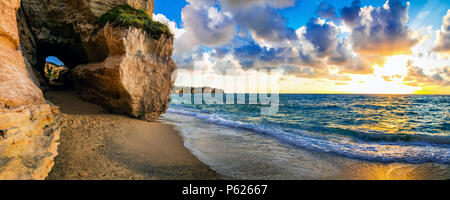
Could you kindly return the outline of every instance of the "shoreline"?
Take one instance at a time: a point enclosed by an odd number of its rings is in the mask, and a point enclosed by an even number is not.
[[[159,122],[148,122],[130,118],[122,115],[109,114],[100,106],[79,100],[73,91],[50,91],[45,93],[45,97],[60,108],[61,137],[58,149],[58,156],[54,159],[55,165],[46,180],[198,180],[209,180],[222,179],[219,175],[193,155],[184,145],[182,137],[172,125]]]
[[[301,148],[276,140],[272,137],[258,134],[251,131],[232,128],[228,129],[216,124],[204,122],[196,119],[191,119],[187,116],[180,116],[183,120],[187,120],[203,131],[206,137],[196,137],[200,133],[194,133],[194,139],[190,137],[186,138],[182,128],[178,126],[179,120],[172,120],[166,115],[154,122],[148,122],[130,118],[122,115],[109,114],[100,106],[79,100],[72,91],[50,91],[45,94],[46,98],[60,107],[61,137],[58,149],[59,154],[55,159],[55,165],[46,180],[206,180],[229,179],[273,179],[316,180],[331,179],[335,180],[360,179],[374,180],[403,179],[444,179],[450,176],[449,166],[433,163],[414,164],[402,163],[381,163],[349,158],[331,153],[319,152]],[[236,138],[230,138],[224,137],[219,134],[210,134],[212,130],[233,131],[239,132]],[[252,143],[244,143],[249,146],[243,146],[242,140],[247,141],[263,140],[262,146]],[[200,146],[202,153],[212,153],[209,158],[199,155],[197,151]],[[251,151],[259,148],[271,154],[259,154]],[[279,159],[279,155],[291,157],[285,162]],[[265,163],[264,160],[279,160],[275,163]],[[224,139],[228,139],[227,145],[223,146]],[[276,153],[277,150],[285,150],[282,154]],[[230,174],[229,166],[234,167]],[[291,164],[297,168],[290,168]],[[193,146],[193,141],[198,146]],[[232,156],[238,156],[238,160]]]
[[[322,152],[300,147],[269,135],[258,133],[253,131],[209,122],[190,116],[171,113],[166,113],[162,117],[173,124],[180,124],[185,129],[182,133],[187,147],[202,161],[223,176],[239,179],[262,180],[440,180],[450,178],[450,165],[430,162],[421,163],[389,162],[385,163],[348,157],[332,152]]]

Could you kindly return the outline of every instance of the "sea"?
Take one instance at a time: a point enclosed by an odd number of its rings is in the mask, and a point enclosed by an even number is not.
[[[280,94],[278,112],[271,115],[261,115],[261,109],[268,106],[259,104],[187,104],[171,103],[167,113],[162,116],[163,120],[174,125],[180,130],[186,147],[203,162],[224,176],[245,179],[299,179],[336,178],[346,168],[351,175],[351,166],[367,163],[377,163],[387,165],[391,163],[410,165],[429,163],[444,166],[440,175],[449,176],[450,154],[450,96],[428,95],[364,95],[342,94]]]

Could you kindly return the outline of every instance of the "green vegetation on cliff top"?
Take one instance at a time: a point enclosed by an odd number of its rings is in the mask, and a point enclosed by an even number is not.
[[[118,27],[128,27],[132,26],[144,30],[148,34],[154,39],[159,39],[163,33],[165,35],[168,37],[174,37],[167,25],[152,20],[148,13],[143,10],[135,9],[128,5],[121,5],[113,8],[106,13],[101,16],[99,20],[100,28],[104,27],[108,22],[113,26]]]

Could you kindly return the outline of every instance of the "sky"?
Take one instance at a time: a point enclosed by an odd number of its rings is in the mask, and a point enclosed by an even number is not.
[[[265,92],[276,90],[282,93],[349,93],[372,94],[450,94],[450,1],[426,0],[369,0],[245,0],[155,0],[155,8],[154,19],[167,24],[175,35],[173,59],[178,66],[176,86],[209,86],[223,89],[227,92]],[[275,84],[264,84],[262,76],[268,72],[277,78]],[[231,73],[235,77],[245,77],[233,79],[225,77],[225,73]]]
[[[64,66],[64,63],[61,61],[56,57],[52,56],[48,56],[46,59],[46,62],[54,64],[60,66]]]

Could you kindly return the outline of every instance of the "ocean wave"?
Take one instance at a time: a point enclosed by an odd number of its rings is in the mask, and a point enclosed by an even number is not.
[[[315,129],[319,130],[329,132],[333,134],[345,136],[349,136],[359,141],[370,142],[408,142],[408,144],[413,144],[420,145],[425,143],[426,144],[438,146],[442,145],[446,146],[450,146],[450,136],[440,135],[429,135],[417,133],[415,134],[393,133],[384,133],[380,131],[366,131],[355,129],[347,129],[331,127],[321,127]]]
[[[445,122],[439,127],[443,130],[445,130],[449,131],[450,129],[450,123]]]
[[[257,123],[250,123],[226,119],[226,117],[216,114],[203,113],[198,111],[181,108],[169,108],[167,112],[170,113],[191,116],[204,121],[221,125],[237,128],[241,128],[246,129],[271,136],[281,141],[300,147],[318,151],[329,152],[338,154],[353,158],[382,162],[402,162],[415,163],[434,162],[446,164],[450,163],[450,145],[446,144],[436,145],[432,141],[439,141],[439,138],[436,139],[432,138],[437,136],[420,136],[412,142],[397,141],[399,142],[387,141],[365,142],[357,142],[328,140],[328,138],[309,135],[307,131],[296,131],[295,133],[287,132],[281,128],[265,126]]]

